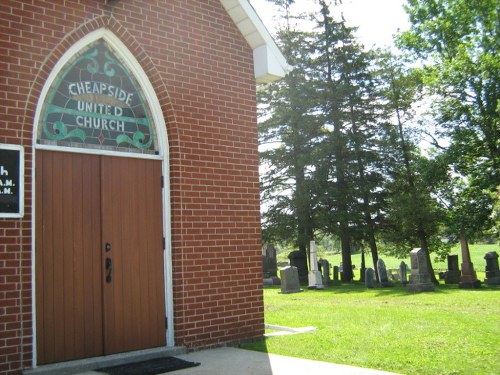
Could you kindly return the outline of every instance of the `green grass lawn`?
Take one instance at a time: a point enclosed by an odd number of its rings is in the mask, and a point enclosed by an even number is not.
[[[483,285],[479,290],[463,290],[454,285],[440,285],[435,292],[410,294],[400,285],[391,288],[366,290],[363,283],[355,282],[331,286],[324,290],[309,290],[304,286],[305,292],[293,294],[280,294],[280,287],[264,287],[265,319],[266,324],[294,327],[315,326],[317,331],[293,335],[270,337],[256,343],[243,345],[244,348],[278,354],[389,371],[404,374],[500,374],[500,287]],[[474,252],[473,261],[484,272],[484,259],[478,257],[488,251],[498,251],[498,246],[490,245]]]

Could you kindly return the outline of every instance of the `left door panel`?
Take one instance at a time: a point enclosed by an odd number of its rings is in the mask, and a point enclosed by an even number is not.
[[[99,156],[46,151],[38,151],[37,156],[36,181],[36,252],[35,257],[36,267],[36,300],[37,358],[39,364],[58,362],[102,355],[103,351],[102,314],[102,273],[100,248],[101,244],[101,202],[100,161]]]

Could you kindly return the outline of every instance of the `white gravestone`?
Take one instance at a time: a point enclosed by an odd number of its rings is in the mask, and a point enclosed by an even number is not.
[[[321,272],[318,269],[318,265],[316,248],[315,241],[310,241],[310,266],[311,270],[309,271],[308,278],[309,284],[308,289],[324,289],[323,281]]]

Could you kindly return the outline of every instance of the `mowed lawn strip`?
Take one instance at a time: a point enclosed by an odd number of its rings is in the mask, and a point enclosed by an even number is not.
[[[490,286],[475,290],[463,290],[454,285],[440,285],[435,292],[412,294],[399,285],[391,288],[367,290],[362,283],[354,282],[330,287],[324,290],[309,290],[304,286],[305,292],[293,294],[280,294],[280,287],[268,287],[264,288],[265,310],[265,323],[274,325],[298,328],[308,326],[317,327],[316,331],[294,335],[271,337],[256,343],[243,345],[244,348],[284,355],[389,371],[404,374],[500,374],[500,288]]]

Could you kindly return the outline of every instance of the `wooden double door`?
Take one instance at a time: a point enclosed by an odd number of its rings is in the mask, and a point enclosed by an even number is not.
[[[166,341],[165,312],[161,172],[161,161],[48,151],[38,151],[36,167],[36,243],[35,258],[37,358],[39,364],[58,362],[155,347],[164,346]]]

